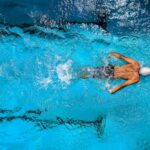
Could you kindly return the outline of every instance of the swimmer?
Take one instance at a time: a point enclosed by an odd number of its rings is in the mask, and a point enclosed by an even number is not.
[[[82,73],[84,73],[84,75],[81,75],[81,78],[85,79],[88,78],[94,78],[107,79],[105,78],[114,79],[123,79],[127,81],[124,83],[113,88],[108,90],[110,93],[114,93],[123,88],[129,85],[139,82],[140,78],[140,75],[147,76],[145,75],[150,75],[150,68],[148,67],[144,67],[140,68],[140,66],[139,62],[130,58],[128,58],[120,54],[114,52],[110,52],[110,56],[113,56],[117,58],[122,59],[128,63],[122,66],[114,66],[110,64],[106,66],[100,67],[86,67],[82,69]]]

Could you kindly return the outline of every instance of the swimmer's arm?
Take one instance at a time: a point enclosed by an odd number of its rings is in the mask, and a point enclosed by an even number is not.
[[[119,85],[112,89],[109,89],[109,92],[112,94],[123,88],[127,86],[135,83],[139,81],[139,79],[132,79],[134,80],[129,80],[124,83],[120,85]]]
[[[139,63],[137,61],[122,55],[118,53],[112,52],[110,52],[110,55],[115,57],[118,58],[122,59],[127,62],[131,64]]]

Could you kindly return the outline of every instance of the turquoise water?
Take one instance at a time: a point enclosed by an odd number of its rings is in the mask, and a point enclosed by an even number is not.
[[[3,150],[68,150],[99,150],[150,150],[150,136],[149,132],[150,120],[150,110],[149,93],[150,77],[142,77],[139,83],[130,86],[112,95],[107,92],[108,88],[114,86],[123,82],[123,80],[112,81],[92,79],[84,80],[79,78],[78,74],[83,66],[100,66],[109,62],[116,65],[120,65],[126,62],[108,57],[109,51],[115,51],[139,61],[142,66],[150,66],[150,47],[149,43],[150,39],[150,34],[133,34],[126,36],[122,35],[118,36],[106,32],[94,25],[88,26],[84,24],[82,25],[66,25],[63,30],[43,28],[37,26],[25,28],[1,26],[0,30],[6,33],[0,35],[0,89],[0,149]],[[36,31],[35,33],[30,31]]]

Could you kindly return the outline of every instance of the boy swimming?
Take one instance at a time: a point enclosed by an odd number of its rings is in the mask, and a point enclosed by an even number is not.
[[[138,61],[132,59],[122,55],[118,53],[112,52],[110,52],[110,56],[113,56],[117,58],[122,59],[128,63],[122,66],[115,66],[108,64],[110,65],[99,67],[86,67],[82,69],[82,70],[84,74],[80,77],[84,79],[89,78],[95,78],[104,79],[108,78],[113,79],[123,79],[127,81],[113,88],[108,90],[110,93],[114,93],[123,88],[129,85],[139,82],[140,78],[140,75],[145,75],[143,76],[150,75],[150,68],[148,67],[144,67],[140,68],[140,65]]]

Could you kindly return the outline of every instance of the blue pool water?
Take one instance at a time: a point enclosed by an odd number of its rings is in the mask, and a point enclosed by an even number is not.
[[[108,57],[109,51],[115,51],[137,60],[144,66],[150,66],[150,47],[149,43],[150,39],[150,34],[139,34],[117,35],[106,32],[95,25],[66,25],[63,30],[53,29],[35,26],[25,28],[1,26],[0,30],[8,33],[0,36],[0,112],[0,149],[3,150],[84,150],[150,150],[150,134],[149,130],[150,124],[150,104],[149,100],[150,82],[150,77],[141,77],[140,83],[127,87],[112,95],[107,92],[108,88],[123,82],[123,80],[112,81],[92,79],[84,80],[79,78],[78,74],[83,66],[99,66],[110,63],[117,65],[126,63],[123,61]],[[35,30],[39,32],[30,33]]]

